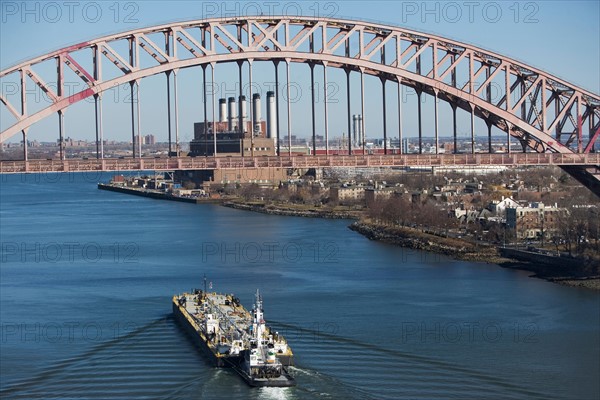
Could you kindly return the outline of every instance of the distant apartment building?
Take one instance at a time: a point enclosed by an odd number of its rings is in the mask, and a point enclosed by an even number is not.
[[[155,137],[154,135],[150,134],[148,135],[142,136],[142,145],[152,145],[156,144]],[[134,143],[137,145],[139,142],[139,135],[135,135],[135,139]]]
[[[401,188],[395,187],[386,187],[380,188],[374,187],[376,188],[368,188],[364,190],[365,203],[368,208],[377,201],[384,201],[389,199],[395,196],[401,196],[403,192]]]
[[[67,137],[68,138],[63,138],[63,147],[85,147],[89,145],[88,141],[74,139]],[[56,139],[58,140],[56,142],[59,147],[60,145],[60,139]]]
[[[332,201],[342,202],[352,200],[362,200],[365,195],[365,189],[363,186],[351,185],[346,186],[342,185],[343,186],[334,186],[330,188],[329,192],[329,196]]]
[[[145,136],[144,135],[144,140],[143,144],[148,145],[152,145],[156,144],[155,137],[153,134],[149,134]]]
[[[540,202],[536,202],[526,206],[506,207],[506,224],[508,228],[514,230],[515,234],[518,239],[535,239],[547,234],[557,229],[559,214],[566,210],[556,206],[547,206]]]
[[[445,153],[454,153],[455,149],[454,143],[449,142],[445,142],[444,144],[443,142],[443,148]]]

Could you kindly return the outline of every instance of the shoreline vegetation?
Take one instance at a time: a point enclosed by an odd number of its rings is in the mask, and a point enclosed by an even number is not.
[[[557,259],[555,263],[539,263],[525,261],[502,255],[502,249],[494,245],[475,243],[465,239],[446,237],[425,232],[419,229],[378,224],[363,217],[363,212],[340,209],[320,208],[301,206],[290,204],[267,204],[263,202],[247,202],[239,199],[225,201],[221,203],[225,207],[274,215],[305,217],[331,219],[346,219],[355,220],[347,227],[369,239],[406,248],[441,254],[459,260],[496,264],[504,268],[517,269],[532,272],[534,277],[568,286],[585,288],[600,291],[600,275],[590,275],[584,260],[574,260],[575,272],[566,275],[560,272],[561,260]]]
[[[366,217],[364,212],[346,207],[319,207],[288,203],[269,203],[262,201],[247,201],[239,197],[215,199],[205,198],[193,200],[146,190],[139,190],[114,186],[109,184],[98,184],[99,189],[113,191],[164,200],[192,202],[198,204],[216,204],[235,209],[272,215],[330,219],[346,219],[354,221],[347,228],[362,235],[369,239],[406,248],[436,253],[460,260],[496,264],[504,268],[517,269],[532,272],[534,277],[569,286],[585,288],[600,291],[600,276],[594,271],[594,266],[582,259],[568,259],[572,267],[568,274],[564,274],[561,270],[565,261],[558,257],[538,257],[533,253],[521,252],[528,257],[505,256],[500,246],[471,241],[464,238],[448,237],[412,227],[387,225],[375,222]]]
[[[386,226],[363,220],[352,223],[348,228],[363,235],[369,239],[403,247],[441,254],[460,260],[496,264],[504,268],[517,269],[532,272],[534,277],[569,286],[586,288],[600,291],[600,276],[589,273],[589,268],[583,260],[571,259],[574,268],[569,274],[565,274],[560,270],[564,261],[557,257],[551,262],[526,261],[503,255],[502,247],[486,244],[474,243],[468,240],[455,238],[445,237],[424,232],[418,229],[406,227],[396,227]]]

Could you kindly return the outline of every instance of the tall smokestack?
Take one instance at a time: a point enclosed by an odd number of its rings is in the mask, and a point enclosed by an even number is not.
[[[242,94],[240,97],[239,95],[238,116],[238,131],[242,133],[243,134],[246,129],[247,113],[247,108],[246,97]]]
[[[246,96],[240,96],[240,117],[242,117],[242,121],[244,124],[245,125],[248,120],[248,114],[246,100]]]
[[[228,100],[229,111],[228,118],[228,129],[229,133],[234,131],[234,126],[235,120],[237,116],[236,109],[236,105],[235,98],[233,97],[229,97]]]
[[[219,122],[227,122],[227,111],[226,100],[225,98],[221,98],[220,100],[219,98]]]
[[[357,115],[353,115],[352,117],[353,127],[353,139],[355,146],[357,146],[359,142],[359,134],[358,121],[358,117]]]
[[[365,136],[363,126],[363,118],[362,114],[359,114],[358,117],[359,137],[359,141],[360,139],[359,145],[362,146],[365,142]]]
[[[256,93],[254,94],[253,95],[253,121],[254,125],[253,132],[258,133],[256,134],[261,133],[261,126],[260,122],[261,120],[261,109],[260,94]]]
[[[267,137],[274,140],[275,146],[278,142],[278,135],[276,117],[276,105],[275,94],[272,90],[267,93]]]

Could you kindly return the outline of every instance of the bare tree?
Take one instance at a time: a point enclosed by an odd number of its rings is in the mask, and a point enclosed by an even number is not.
[[[240,194],[246,201],[262,197],[262,190],[257,184],[253,183],[252,184],[246,185],[240,190]]]

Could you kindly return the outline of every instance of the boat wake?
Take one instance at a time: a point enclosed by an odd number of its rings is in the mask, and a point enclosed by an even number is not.
[[[193,347],[184,340],[172,339],[182,336],[171,315],[159,318],[117,338],[103,342],[77,356],[65,359],[44,367],[29,378],[6,383],[0,391],[0,398],[23,399],[107,398],[114,399],[119,398],[128,399],[144,397],[149,398],[165,398],[187,385],[200,385],[214,374],[199,358],[199,353],[193,351]],[[159,386],[155,382],[165,382]]]
[[[353,389],[368,397],[369,385],[376,384],[379,392],[377,398],[434,398],[454,390],[458,393],[464,393],[466,397],[471,397],[477,392],[482,391],[488,393],[490,397],[515,398],[536,398],[543,399],[556,398],[555,394],[535,391],[514,382],[477,369],[464,366],[440,359],[389,348],[323,331],[319,331],[279,321],[271,321],[272,325],[277,328],[298,332],[297,338],[291,338],[296,348],[300,348],[297,365],[301,366],[292,370],[301,386],[305,385],[303,374],[308,381],[329,379],[333,376],[346,387]],[[306,367],[303,360],[308,360],[318,371]],[[361,368],[353,368],[358,363]]]

